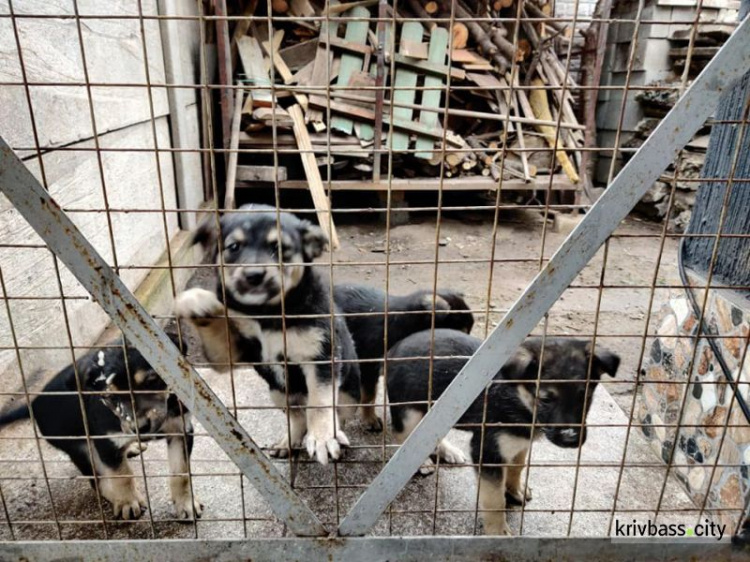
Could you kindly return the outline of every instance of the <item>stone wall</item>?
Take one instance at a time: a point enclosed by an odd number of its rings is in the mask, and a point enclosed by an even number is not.
[[[674,473],[698,506],[725,509],[714,516],[716,520],[727,524],[731,530],[736,526],[750,488],[750,427],[706,339],[701,339],[696,349],[697,320],[683,290],[671,292],[669,301],[657,316],[658,336],[652,342],[642,372],[643,383],[638,408],[638,416],[643,433],[663,460],[668,462],[676,438],[677,444],[672,462]],[[716,339],[720,350],[746,401],[750,401],[750,359],[745,358],[750,324],[750,302],[729,291],[711,290],[706,311],[706,322],[723,337]],[[695,277],[695,285],[705,287],[705,280]],[[702,291],[695,291],[699,306],[703,299]],[[695,355],[694,366],[690,367],[694,351]]]

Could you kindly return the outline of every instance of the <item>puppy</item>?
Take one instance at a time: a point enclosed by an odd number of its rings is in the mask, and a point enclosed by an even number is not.
[[[222,278],[213,292],[195,287],[177,296],[175,307],[176,315],[191,322],[199,333],[207,359],[219,370],[227,369],[231,361],[256,364],[256,370],[269,386],[272,399],[278,407],[286,409],[288,394],[290,429],[275,447],[274,456],[285,456],[305,442],[309,454],[323,464],[340,457],[340,447],[349,443],[339,424],[349,418],[355,408],[345,406],[359,403],[359,369],[351,336],[343,319],[337,318],[331,328],[331,300],[328,281],[323,279],[309,264],[323,253],[327,240],[321,229],[288,213],[281,213],[279,230],[276,209],[263,205],[249,205],[242,209],[261,211],[254,213],[234,213],[223,216],[218,230],[214,220],[207,221],[197,230],[194,240],[212,252],[212,261],[217,262],[219,246],[223,262]]]
[[[334,298],[336,306],[346,315],[345,320],[353,338],[357,355],[361,359],[375,359],[383,357],[386,350],[410,334],[430,329],[432,324],[433,296],[431,291],[420,290],[404,296],[387,295],[384,291],[361,285],[342,284],[334,286]],[[469,334],[475,321],[462,295],[453,291],[438,290],[434,302],[435,328],[452,328]],[[362,423],[370,431],[380,431],[384,427],[373,406],[379,378],[382,368],[382,362],[360,362],[361,383]],[[384,315],[347,316],[353,314],[384,312],[387,298],[388,304],[387,343],[385,342]],[[409,314],[396,314],[400,312],[409,312]]]
[[[459,424],[472,424],[464,428],[472,433],[471,446],[472,461],[476,468],[481,462],[479,499],[485,533],[510,535],[505,516],[506,494],[511,503],[522,504],[531,498],[527,490],[522,489],[521,474],[531,440],[543,435],[555,445],[568,448],[579,448],[586,440],[585,416],[589,409],[595,388],[603,373],[614,377],[621,361],[618,356],[601,348],[592,356],[591,342],[547,338],[542,354],[541,339],[528,339],[498,372],[488,391],[486,415],[483,419],[485,399],[483,392],[459,420]],[[430,366],[428,358],[389,362],[387,388],[395,439],[401,444],[426,413]],[[435,330],[431,400],[436,401],[481,344],[481,340],[453,330]],[[389,351],[388,359],[430,356],[432,335],[428,330],[405,338]],[[447,463],[464,463],[464,457],[460,450],[443,439],[435,452]],[[535,407],[536,413],[533,435],[531,426]],[[481,425],[484,418],[486,424],[483,439]],[[420,401],[424,404],[403,404]]]
[[[189,460],[193,445],[193,429],[188,411],[168,389],[165,383],[135,348],[127,346],[123,352],[122,341],[116,341],[107,349],[93,350],[58,373],[31,402],[31,409],[24,405],[0,417],[0,426],[33,416],[40,432],[51,445],[66,453],[84,476],[97,479],[100,494],[112,504],[115,517],[126,519],[139,519],[146,506],[145,499],[137,488],[128,459],[146,450],[146,441],[167,438],[170,473],[170,489],[177,517],[185,519],[201,516],[203,507],[191,492],[188,478]],[[86,440],[86,424],[91,440]],[[85,393],[78,394],[78,384]],[[86,417],[82,415],[81,400]]]

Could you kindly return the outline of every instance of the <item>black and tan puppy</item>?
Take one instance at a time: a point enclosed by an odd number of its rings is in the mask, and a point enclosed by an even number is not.
[[[26,404],[0,417],[0,426],[33,416],[40,432],[50,444],[66,453],[85,477],[97,477],[100,494],[113,505],[114,515],[123,519],[137,519],[146,507],[145,500],[136,485],[128,458],[140,454],[148,441],[167,438],[170,473],[170,489],[177,517],[182,518],[200,517],[203,505],[191,494],[188,476],[189,459],[193,445],[193,430],[189,413],[138,351],[130,346],[123,349],[119,340],[107,348],[90,352],[58,373],[31,402],[31,411]],[[91,440],[86,440],[86,424]],[[80,397],[77,391],[79,386],[84,392]],[[85,413],[85,419],[81,409],[81,399]]]
[[[250,205],[242,208],[253,212],[225,214],[218,230],[210,219],[198,229],[194,239],[212,253],[213,261],[217,261],[219,246],[223,263],[222,276],[213,292],[195,287],[177,296],[175,307],[176,315],[190,321],[198,331],[208,360],[220,371],[229,368],[230,361],[252,363],[268,384],[272,398],[278,407],[286,409],[288,390],[290,429],[275,448],[276,456],[284,456],[305,442],[309,455],[323,464],[340,456],[340,446],[349,443],[339,424],[354,413],[355,407],[333,409],[334,404],[343,406],[359,403],[359,369],[351,337],[343,319],[337,318],[331,330],[331,300],[328,282],[309,264],[324,251],[327,241],[321,229],[288,213],[280,213],[280,230],[275,209],[264,205]],[[348,360],[352,362],[338,363],[334,360]]]
[[[379,377],[383,367],[382,360],[387,349],[411,334],[431,328],[433,306],[435,311],[435,327],[459,330],[468,334],[473,326],[474,318],[462,295],[449,290],[438,290],[433,302],[433,295],[431,291],[420,290],[404,296],[388,295],[384,291],[367,286],[351,284],[336,284],[334,288],[334,299],[336,305],[342,313],[346,314],[345,319],[352,336],[359,359],[380,359],[380,361],[367,361],[360,363],[361,383],[362,421],[366,428],[373,431],[382,431],[383,425],[373,405],[375,399]],[[385,330],[385,321],[386,298],[388,307],[387,340]]]
[[[600,348],[592,357],[590,342],[567,339],[547,338],[542,352],[541,339],[528,339],[499,371],[488,391],[484,436],[481,429],[484,410],[484,392],[479,396],[460,419],[456,428],[471,431],[471,459],[475,466],[482,465],[479,480],[480,491],[479,498],[485,532],[489,534],[510,534],[505,515],[506,495],[517,503],[523,503],[531,497],[522,489],[521,474],[531,440],[543,435],[556,446],[578,448],[586,441],[585,419],[597,384],[604,373],[614,377],[621,361],[618,356]],[[400,443],[404,441],[426,413],[429,378],[429,359],[410,359],[390,362],[387,381],[388,396],[395,438]],[[432,385],[432,400],[437,400],[481,344],[481,340],[453,330],[436,330],[434,337],[434,355]],[[432,336],[428,330],[406,338],[392,348],[388,355],[390,360],[429,356]],[[463,453],[444,439],[438,446],[436,453],[447,463],[464,463]],[[425,404],[405,404],[420,401]]]

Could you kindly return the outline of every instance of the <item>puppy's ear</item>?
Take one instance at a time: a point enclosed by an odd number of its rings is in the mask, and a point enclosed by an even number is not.
[[[328,239],[321,228],[306,221],[301,221],[300,227],[300,232],[304,257],[307,261],[311,261],[320,256],[325,250],[328,243]]]
[[[536,362],[534,354],[529,350],[524,347],[520,347],[511,358],[506,362],[501,371],[503,378],[510,380],[515,380],[535,378],[537,369],[535,368]]]
[[[214,216],[210,216],[203,220],[192,234],[191,245],[200,244],[204,251],[205,255],[208,260],[214,261],[218,253],[218,246],[219,230]]]
[[[615,377],[621,361],[620,357],[616,354],[605,349],[599,349],[594,356],[594,366],[599,374],[605,373],[612,377]],[[586,347],[587,356],[590,356],[592,348],[590,342]]]
[[[106,364],[100,365],[103,360],[98,359],[105,356],[98,353],[104,353],[104,350],[94,352],[91,356],[83,358],[75,365],[84,390],[100,392],[106,391],[115,377],[114,373],[108,373]]]

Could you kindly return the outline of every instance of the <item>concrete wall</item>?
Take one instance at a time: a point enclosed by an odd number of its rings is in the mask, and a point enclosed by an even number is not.
[[[166,249],[167,240],[178,231],[178,215],[167,214],[166,228],[159,212],[114,212],[107,216],[103,211],[105,190],[110,208],[121,210],[159,210],[161,184],[166,209],[178,208],[175,160],[170,152],[161,152],[158,164],[154,152],[101,152],[101,164],[94,151],[46,151],[40,164],[35,151],[30,109],[23,86],[1,86],[0,91],[0,133],[15,149],[41,181],[43,166],[49,191],[110,263],[114,263],[113,246],[119,265],[145,268],[156,262]],[[17,18],[20,47],[29,83],[51,84],[30,86],[31,105],[42,152],[56,147],[91,148],[95,146],[87,89],[79,84],[86,81],[76,19],[53,18],[49,19]],[[23,346],[68,346],[61,300],[23,300],[32,297],[60,297],[51,254],[45,248],[13,248],[8,245],[40,242],[31,229],[6,200],[0,196],[0,263],[18,343]],[[185,130],[179,145],[198,147],[200,142],[194,91],[174,106],[165,88],[152,88],[155,135],[152,129],[149,89],[119,86],[92,86],[93,112],[101,148],[137,149],[170,148],[175,122],[181,122]],[[82,19],[81,26],[88,78],[91,83],[128,84],[147,82],[144,61],[146,57],[152,84],[164,84],[167,79],[159,20],[144,20],[147,57],[144,53],[139,19]],[[96,339],[109,320],[64,268],[61,274],[64,295],[76,298],[65,301],[74,345],[86,346]],[[21,67],[11,19],[0,17],[0,81],[22,81]],[[3,305],[0,310],[0,386],[16,389],[20,380],[18,362],[12,347],[9,318]],[[137,15],[138,3],[128,0],[78,0],[80,14]],[[69,351],[24,351],[21,358],[26,374],[36,369],[57,369],[70,360]],[[73,0],[27,0],[13,3],[18,14],[74,14]],[[186,49],[176,48],[172,55],[195,52],[178,60],[166,58],[171,74],[180,73],[193,82],[189,68],[198,55],[194,47],[198,28],[183,26]],[[200,158],[183,170],[183,158],[177,163],[182,175],[193,180],[179,188],[193,198],[187,203],[195,207],[202,198]],[[148,273],[147,269],[123,269],[121,275],[128,286],[135,289]],[[157,0],[143,0],[144,14],[157,14]],[[8,13],[8,0],[0,0],[0,13]]]

